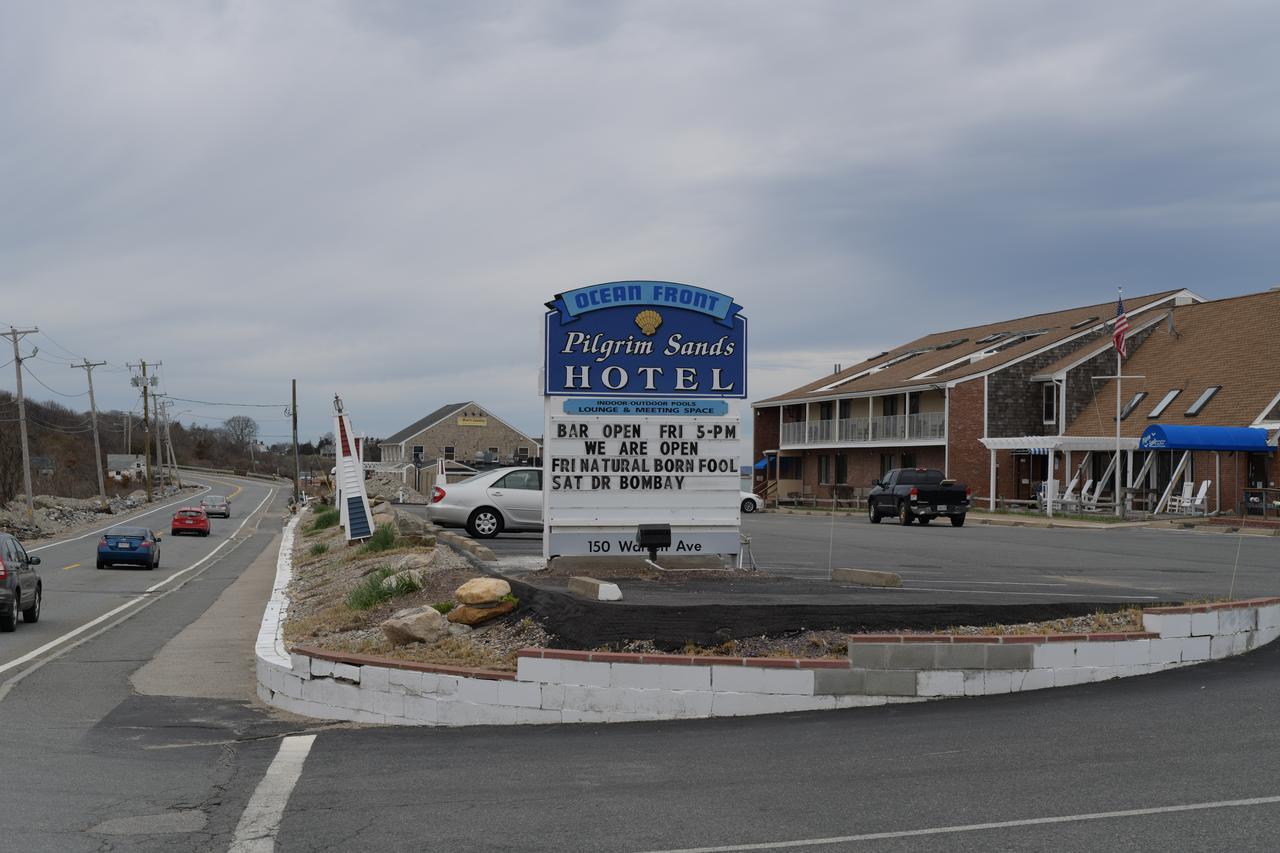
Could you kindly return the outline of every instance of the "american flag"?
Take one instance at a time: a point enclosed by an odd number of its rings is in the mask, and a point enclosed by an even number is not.
[[[1125,311],[1122,296],[1117,299],[1116,318],[1114,324],[1112,340],[1115,349],[1121,358],[1127,357],[1127,347],[1125,337],[1130,329],[1130,325]]]

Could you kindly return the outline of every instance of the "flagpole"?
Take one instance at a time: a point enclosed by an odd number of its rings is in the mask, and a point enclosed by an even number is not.
[[[1116,377],[1116,406],[1115,429],[1116,444],[1115,459],[1115,513],[1117,517],[1121,517],[1123,513],[1121,497],[1121,462],[1121,418],[1122,394],[1121,390],[1122,374],[1122,359],[1121,350],[1117,346],[1116,351],[1117,362]],[[1118,288],[1118,304],[1122,297],[1122,288]],[[1116,319],[1116,323],[1119,324],[1119,314]]]

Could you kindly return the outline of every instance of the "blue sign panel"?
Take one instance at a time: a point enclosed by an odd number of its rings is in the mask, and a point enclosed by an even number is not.
[[[614,398],[582,399],[577,398],[564,401],[563,408],[565,414],[582,415],[655,416],[663,417],[676,416],[722,416],[728,414],[728,403],[721,399],[702,400],[680,399],[675,400],[642,398],[638,399]]]
[[[602,396],[685,398],[746,398],[747,320],[731,297],[695,286],[669,282],[625,281],[592,285],[563,293],[547,304],[550,309],[545,316],[545,394],[555,396]]]

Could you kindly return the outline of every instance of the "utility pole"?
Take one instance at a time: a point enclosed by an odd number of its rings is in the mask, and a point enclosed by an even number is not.
[[[163,401],[156,399],[153,411],[155,442],[154,446],[155,452],[155,465],[159,472],[162,485],[165,481],[165,472],[162,452],[163,438],[163,433],[160,426],[161,412]]]
[[[169,415],[169,410],[171,403],[166,407],[165,414],[165,429],[166,443],[168,450],[168,457],[174,483],[181,489],[182,485],[178,469],[171,431],[172,421]]]
[[[105,499],[104,468],[104,462],[101,451],[96,406],[92,376],[92,371],[95,367],[105,365],[106,361],[91,363],[85,357],[82,364],[71,364],[70,367],[85,369],[87,374],[89,399],[91,406],[91,413],[95,452],[95,463],[100,497]]]
[[[298,442],[297,382],[297,381],[292,379],[292,402],[291,407],[293,452],[295,465],[294,470],[295,501],[300,504],[302,499],[301,494],[300,468]]]
[[[148,377],[147,371],[148,363],[144,360],[139,363],[141,377],[134,377],[131,384],[142,387],[144,409],[142,420],[144,435],[144,453],[147,501],[151,502],[153,498],[152,489],[151,441],[149,405],[149,386],[156,377]],[[132,369],[135,365],[129,365]]]
[[[28,521],[34,521],[34,507],[32,490],[30,460],[24,398],[22,380],[22,358],[19,351],[19,341],[27,335],[39,332],[38,328],[21,330],[11,326],[9,332],[0,334],[11,339],[13,347],[16,379],[16,388],[20,425],[20,433],[22,445],[24,476]]]

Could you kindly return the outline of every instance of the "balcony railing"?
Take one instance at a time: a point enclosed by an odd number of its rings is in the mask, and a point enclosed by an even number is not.
[[[945,414],[938,413],[918,413],[907,416],[896,415],[865,418],[831,419],[794,422],[782,424],[781,442],[783,446],[830,444],[852,444],[893,441],[940,440],[946,437]]]

